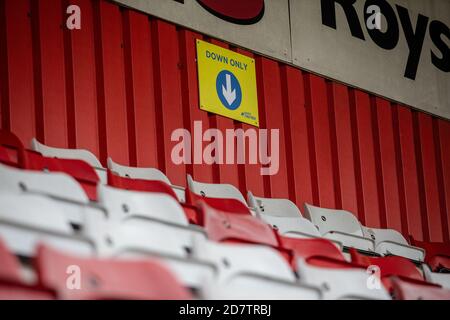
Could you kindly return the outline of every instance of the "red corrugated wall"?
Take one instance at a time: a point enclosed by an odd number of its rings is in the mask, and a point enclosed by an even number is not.
[[[118,162],[135,166],[149,166],[161,168],[175,184],[185,185],[185,173],[191,173],[197,181],[233,183],[243,191],[251,190],[258,196],[290,198],[300,206],[306,201],[321,206],[351,210],[366,225],[374,227],[389,227],[422,239],[437,241],[449,240],[450,206],[450,123],[411,109],[240,49],[231,49],[256,58],[261,128],[280,128],[280,170],[278,175],[261,177],[257,165],[198,165],[176,166],[170,160],[172,131],[177,128],[191,129],[195,120],[202,120],[204,128],[249,128],[243,124],[199,110],[196,65],[195,39],[203,39],[224,47],[228,45],[166,22],[126,9],[105,1],[69,0],[0,0],[0,127],[12,130],[27,144],[33,136],[52,146],[89,149],[94,152],[104,164],[108,155]],[[80,5],[82,13],[82,30],[70,31],[64,27],[67,16],[64,11],[70,3]]]

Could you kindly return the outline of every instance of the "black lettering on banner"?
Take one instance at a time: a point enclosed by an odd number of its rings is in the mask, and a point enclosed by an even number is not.
[[[414,32],[412,24],[409,14],[409,11],[405,8],[401,6],[397,5],[397,9],[402,26],[409,49],[409,54],[406,68],[404,76],[410,79],[415,80],[425,38],[428,25],[429,18],[421,14],[420,13],[418,17],[416,27]]]
[[[366,13],[369,6],[375,5],[380,8],[380,12],[385,18],[387,22],[387,30],[384,32],[375,28],[371,30],[367,28],[369,34],[373,41],[380,47],[387,50],[392,50],[397,46],[399,39],[399,27],[396,15],[392,7],[384,0],[368,0],[365,4],[364,10],[365,14],[365,21],[367,21],[371,14]]]
[[[366,0],[363,13],[365,21],[366,28],[371,38],[378,47],[388,50],[396,48],[400,39],[400,31],[399,24],[396,13],[394,9],[387,0]],[[423,49],[425,39],[430,18],[419,13],[415,28],[413,27],[409,11],[408,9],[399,5],[395,5],[409,50],[404,76],[409,79],[415,80]],[[364,35],[355,6],[356,0],[321,0],[322,18],[322,24],[331,28],[337,29],[336,20],[336,9],[337,5],[341,6],[345,14],[352,36],[360,39],[365,40]],[[436,48],[431,50],[431,61],[434,66],[444,72],[450,72],[450,30],[448,26],[442,22],[435,20],[430,22],[429,31],[429,36]],[[372,6],[378,6],[386,21],[386,26],[383,31],[379,29],[369,27],[366,22],[372,18],[373,13],[367,9]]]
[[[447,42],[450,42],[450,28],[443,23],[439,21],[432,21],[430,24],[430,36],[433,42],[440,52],[442,57],[437,56],[432,49],[431,54],[431,58],[433,65],[444,72],[450,72],[450,47],[446,44],[442,38],[443,35],[447,38]]]
[[[336,4],[339,4],[343,9],[347,19],[350,29],[352,36],[353,36],[362,40],[365,40],[364,34],[360,24],[358,16],[356,11],[354,7],[356,0],[321,0],[322,12],[322,24],[334,29],[337,29],[336,20]]]

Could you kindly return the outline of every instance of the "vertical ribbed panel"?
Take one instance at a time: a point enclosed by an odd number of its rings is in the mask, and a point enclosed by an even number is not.
[[[123,164],[157,167],[166,172],[174,184],[185,185],[185,174],[189,173],[200,181],[233,183],[243,191],[251,190],[255,195],[290,198],[302,208],[304,201],[321,206],[351,210],[367,226],[393,228],[421,239],[440,241],[450,239],[450,123],[308,73],[241,49],[231,49],[256,59],[261,128],[280,129],[280,170],[276,176],[261,177],[258,165],[206,165],[192,164],[177,166],[171,162],[171,151],[176,142],[171,142],[172,131],[180,127],[193,131],[194,121],[202,121],[203,131],[210,128],[229,129],[252,128],[247,125],[199,110],[196,62],[195,39],[205,39],[223,47],[228,45],[166,22],[126,9],[105,1],[73,0],[82,9],[82,30],[69,31],[65,27],[67,0],[2,0],[0,7],[0,127],[12,130],[27,144],[35,136],[49,145],[90,149],[104,164],[108,156]]]

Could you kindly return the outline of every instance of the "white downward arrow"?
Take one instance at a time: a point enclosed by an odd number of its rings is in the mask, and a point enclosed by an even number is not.
[[[230,74],[226,74],[226,89],[222,84],[222,92],[229,106],[231,106],[236,99],[236,90],[232,90],[231,77],[231,75]]]

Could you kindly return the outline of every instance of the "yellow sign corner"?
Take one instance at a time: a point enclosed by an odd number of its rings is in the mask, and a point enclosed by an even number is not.
[[[201,40],[197,40],[197,56],[200,109],[227,117],[242,122],[259,127],[258,100],[257,93],[255,60],[246,56]]]

